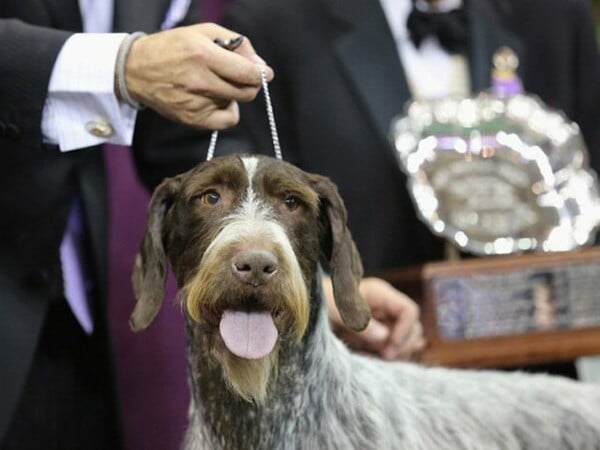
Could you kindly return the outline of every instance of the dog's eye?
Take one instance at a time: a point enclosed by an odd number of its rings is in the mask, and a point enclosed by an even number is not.
[[[219,203],[221,198],[219,194],[215,191],[208,191],[204,193],[203,192],[199,198],[202,204],[207,205],[215,205]]]
[[[297,209],[300,205],[300,201],[297,196],[292,195],[288,195],[285,199],[284,201],[285,205],[289,211],[293,211]]]

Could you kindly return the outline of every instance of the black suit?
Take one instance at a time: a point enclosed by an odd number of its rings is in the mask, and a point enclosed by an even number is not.
[[[58,52],[72,32],[81,30],[81,19],[76,0],[17,0],[0,2],[0,139],[2,162],[0,169],[0,209],[4,212],[0,224],[0,389],[0,444],[5,435],[18,405],[32,393],[35,382],[30,368],[41,364],[36,355],[35,348],[62,353],[77,346],[66,358],[79,358],[73,355],[88,354],[86,371],[90,385],[99,384],[99,400],[106,403],[104,415],[107,421],[114,420],[115,413],[114,402],[104,397],[114,395],[105,313],[105,300],[107,288],[107,220],[106,177],[101,148],[94,148],[65,153],[42,143],[40,125],[48,81]],[[91,339],[84,336],[67,308],[62,292],[62,279],[59,258],[59,247],[75,195],[79,195],[83,203],[89,238],[89,252],[94,278],[93,309],[95,330]],[[153,184],[168,173],[179,172],[194,162],[187,148],[178,142],[169,155],[182,155],[179,164],[166,168],[162,167],[165,143],[184,128],[170,124],[151,111],[143,111],[138,115],[134,143],[137,160]],[[169,0],[115,0],[114,31],[153,31],[158,29],[167,11]],[[198,18],[198,2],[193,2],[185,22],[196,22]],[[101,445],[90,435],[88,448]],[[54,387],[49,385],[44,389],[50,393]],[[66,342],[60,342],[59,336],[64,334]],[[87,433],[83,428],[73,433]],[[72,345],[72,337],[80,343]],[[49,441],[45,448],[53,448]]]
[[[328,175],[336,182],[349,209],[349,222],[367,271],[437,260],[443,258],[443,245],[417,219],[406,188],[406,179],[398,168],[388,137],[391,119],[401,112],[410,95],[402,66],[385,17],[377,0],[279,0],[243,0],[233,3],[222,24],[249,36],[258,52],[274,68],[276,75],[270,87],[284,155],[304,169]],[[526,37],[523,76],[526,89],[537,93],[581,122],[593,154],[600,151],[597,127],[589,126],[600,119],[600,108],[598,54],[593,38],[590,20],[582,14],[586,9],[583,1],[544,0],[528,2],[514,1],[514,10],[506,1],[499,0],[503,17],[514,31]],[[496,2],[470,1],[471,42],[468,56],[472,90],[476,92],[489,86],[492,54],[502,45],[508,45],[520,52],[522,46],[516,37],[501,27]],[[241,124],[236,135],[222,138],[216,152],[255,149],[264,153],[272,153],[263,101],[260,97],[254,104],[241,106]],[[547,39],[531,39],[521,17],[533,17],[530,7],[542,2],[545,10],[534,22]],[[563,27],[555,33],[543,29],[543,17],[564,19],[562,9],[569,7],[574,13],[568,16],[569,34]],[[253,148],[240,136],[252,136]],[[539,62],[534,56],[542,52],[546,58]],[[576,79],[571,74],[572,70],[580,73]],[[588,60],[577,59],[585,54]],[[562,49],[554,54],[550,49]]]

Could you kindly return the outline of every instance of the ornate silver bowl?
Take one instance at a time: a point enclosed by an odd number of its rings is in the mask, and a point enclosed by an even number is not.
[[[485,93],[475,97],[458,99],[450,98],[434,101],[414,101],[407,106],[406,114],[392,122],[392,137],[399,163],[408,176],[408,186],[418,213],[435,234],[445,237],[463,250],[480,255],[516,253],[526,251],[566,251],[591,243],[600,222],[600,196],[596,176],[589,166],[587,154],[578,126],[559,112],[550,110],[537,97],[521,94],[506,97]]]

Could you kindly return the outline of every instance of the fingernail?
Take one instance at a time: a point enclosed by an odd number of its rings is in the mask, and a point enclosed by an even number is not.
[[[252,57],[255,62],[261,64],[266,65],[266,63],[259,55],[255,54]]]
[[[365,336],[369,341],[376,342],[383,342],[388,338],[389,334],[389,329],[385,326],[378,322],[373,321],[364,332]]]

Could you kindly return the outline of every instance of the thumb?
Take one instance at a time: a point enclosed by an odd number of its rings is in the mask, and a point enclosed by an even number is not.
[[[386,342],[389,336],[390,332],[389,328],[385,325],[377,320],[372,318],[369,324],[365,330],[360,333],[365,342],[371,346],[377,347],[381,345]]]

